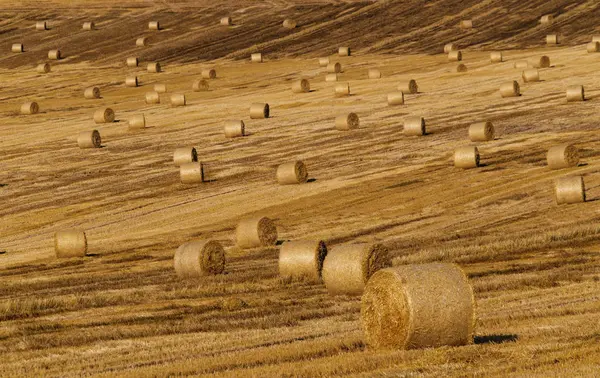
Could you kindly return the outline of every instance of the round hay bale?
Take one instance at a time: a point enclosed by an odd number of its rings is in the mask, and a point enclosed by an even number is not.
[[[292,92],[295,93],[306,93],[310,92],[310,84],[308,80],[306,79],[301,79],[294,82],[293,81],[292,88]]]
[[[338,75],[336,73],[326,74],[325,81],[328,82],[334,82],[338,81]]]
[[[101,138],[100,133],[96,130],[91,131],[86,131],[80,132],[78,136],[77,141],[78,146],[82,149],[93,148],[101,148]]]
[[[20,53],[24,52],[24,48],[23,44],[12,44],[11,48],[11,52],[16,53]]]
[[[448,54],[448,60],[451,61],[462,61],[462,52],[459,50],[453,50],[455,51],[450,51]]]
[[[160,83],[156,83],[158,84],[154,84],[153,88],[155,92],[160,93],[165,93],[167,92],[167,88],[166,84]]]
[[[456,72],[461,73],[467,72],[468,70],[467,66],[466,65],[461,63],[462,64],[458,64],[456,68]]]
[[[324,260],[327,254],[327,250],[325,242],[321,240],[312,241],[306,240],[300,240],[296,241],[290,241],[283,243],[280,250],[278,264],[280,277],[284,280],[294,280],[315,283],[321,282],[321,273]]]
[[[35,114],[39,112],[39,107],[37,103],[38,102],[27,102],[23,104],[22,104],[20,108],[20,113],[24,115],[26,115]]]
[[[353,244],[339,245],[329,249],[322,268],[322,277],[328,292],[331,295],[361,295],[368,280],[378,270],[391,266],[391,260],[387,248],[380,244],[363,243]]]
[[[335,129],[342,131],[349,130],[358,128],[360,123],[358,115],[352,112],[345,115],[340,115],[335,118]]]
[[[514,68],[521,69],[528,68],[528,62],[526,61],[515,61],[513,65]]]
[[[547,56],[540,56],[542,57],[532,59],[530,63],[533,68],[549,68],[550,66],[550,58]]]
[[[160,30],[160,25],[159,21],[150,21],[148,25],[149,30]]]
[[[445,54],[447,54],[452,51],[458,50],[458,47],[453,43],[447,43],[446,45],[445,43],[443,50]]]
[[[454,166],[458,168],[468,169],[469,168],[475,168],[479,166],[480,162],[480,155],[477,147],[460,147],[455,150],[454,155]]]
[[[505,98],[508,97],[516,97],[520,96],[520,87],[517,81],[513,81],[511,82],[505,83],[500,86],[500,91],[501,97]]]
[[[100,89],[97,87],[89,87],[84,90],[84,98],[89,99],[96,99],[100,98]]]
[[[404,93],[402,92],[392,92],[394,93],[389,93],[387,96],[387,101],[388,105],[400,105],[404,104]]]
[[[47,23],[46,21],[38,21],[35,26],[36,30],[48,30]]]
[[[582,176],[572,176],[570,177],[565,177],[559,178],[555,181],[554,188],[555,200],[558,205],[585,202],[586,198],[584,181]]]
[[[136,46],[141,47],[143,47],[147,45],[147,38],[145,37],[141,37],[136,39]]]
[[[332,62],[334,63],[329,63],[327,66],[327,72],[330,73],[341,73],[342,71],[342,67],[340,63],[338,62]]]
[[[339,47],[338,50],[338,55],[341,56],[349,56],[351,55],[351,51],[350,47]]]
[[[60,50],[56,49],[52,50],[51,49],[48,53],[48,59],[55,60],[60,60],[61,58],[61,54]]]
[[[245,125],[242,119],[238,121],[229,121],[225,123],[224,129],[224,133],[227,138],[230,138],[241,137],[245,136]]]
[[[279,165],[276,172],[276,176],[277,182],[281,185],[285,185],[305,183],[308,178],[308,173],[307,169],[305,165],[302,161],[296,161],[294,162],[286,163]]]
[[[553,15],[549,14],[547,15],[543,15],[540,19],[540,23],[543,24],[551,24],[553,21]]]
[[[482,141],[489,141],[494,139],[495,135],[495,130],[493,124],[489,120],[484,122],[474,123],[469,126],[468,134],[471,141],[475,142]]]
[[[88,248],[85,232],[76,230],[66,230],[62,231],[59,231],[54,234],[54,244],[56,256],[58,258],[79,257],[83,257],[86,255]]]
[[[592,53],[599,52],[600,50],[600,42],[596,42],[591,42],[587,44],[586,49],[588,53]]]
[[[176,107],[185,106],[186,104],[186,98],[184,94],[173,94],[170,96],[170,100],[171,106]]]
[[[130,118],[128,120],[128,128],[131,129],[142,129],[146,127],[146,120],[144,114],[137,114],[139,115],[134,115]]]
[[[460,23],[460,28],[464,30],[471,29],[473,28],[473,25],[472,20],[462,20]]]
[[[397,89],[402,92],[406,94],[414,94],[418,93],[418,88],[417,84],[415,80],[412,79],[408,81],[399,85]]]
[[[184,164],[198,162],[198,158],[197,151],[194,147],[181,147],[176,149],[175,150],[173,156],[173,161],[175,166],[180,166]]]
[[[174,257],[174,267],[176,274],[179,278],[196,278],[211,275],[221,274],[225,268],[225,250],[219,242],[212,240],[198,240],[182,244],[176,251]]]
[[[232,24],[232,18],[230,17],[224,17],[220,19],[220,24],[224,26],[231,26]]]
[[[534,68],[530,69],[527,69],[522,72],[522,78],[524,82],[536,82],[540,80],[539,73],[538,69]]]
[[[51,67],[49,63],[41,63],[36,67],[36,71],[39,73],[48,73],[51,71]]]
[[[561,169],[565,168],[574,167],[578,165],[579,161],[579,154],[578,150],[574,145],[570,144],[562,144],[551,147],[548,151],[547,154],[547,164],[550,169]]]
[[[190,184],[201,183],[205,181],[205,176],[202,162],[192,162],[190,163],[185,163],[180,165],[180,179],[181,183],[186,184]]]
[[[368,69],[368,78],[371,79],[379,79],[381,78],[381,74],[380,70],[371,68],[372,69]]]
[[[319,58],[319,66],[322,67],[327,67],[330,62],[330,61],[329,57],[321,57],[323,58]]]
[[[546,37],[546,41],[547,45],[556,45],[560,43],[560,39],[558,35],[552,34],[554,35],[547,35]]]
[[[295,20],[289,19],[285,19],[282,24],[284,28],[291,29],[292,29],[296,28],[297,24]]]
[[[153,73],[157,73],[161,72],[161,66],[159,62],[152,62],[147,64],[147,72]]]
[[[585,101],[585,98],[584,87],[580,85],[575,85],[577,86],[571,86],[567,88],[566,94],[567,102],[584,101]]]
[[[236,236],[237,246],[242,249],[266,246],[272,246],[276,244],[278,235],[276,226],[272,220],[266,217],[260,216],[253,217],[242,219],[238,224],[236,230]]]
[[[132,76],[130,77],[126,77],[125,81],[125,85],[128,87],[137,87],[138,85],[138,80],[137,76]]]
[[[216,77],[216,73],[215,69],[203,69],[201,72],[201,74],[202,78],[209,79],[215,79]]]
[[[503,62],[503,56],[502,52],[491,52],[490,55],[490,62],[493,63],[498,63]]]
[[[209,89],[209,84],[207,80],[203,79],[199,79],[194,81],[192,87],[193,91],[197,92],[204,91],[208,91]]]
[[[126,65],[129,67],[138,67],[139,61],[137,57],[128,57],[126,61]]]
[[[335,96],[339,97],[346,96],[350,95],[350,88],[349,83],[340,83],[335,85]]]
[[[145,100],[146,104],[159,104],[160,102],[160,97],[158,92],[153,91],[151,92],[146,92],[145,95]]]
[[[115,120],[115,115],[114,111],[110,108],[102,108],[97,110],[96,110],[93,116],[94,122],[98,124],[103,123],[111,123]]]
[[[405,117],[404,124],[403,130],[405,135],[412,136],[422,136],[426,134],[426,127],[425,118],[418,116],[413,116],[409,117]]]
[[[253,119],[260,119],[269,118],[270,114],[270,109],[269,104],[265,103],[253,103],[250,107],[250,118]]]
[[[398,266],[380,270],[374,274],[365,287],[361,307],[361,321],[367,344],[376,349],[413,349],[446,346],[458,346],[472,343],[474,328],[476,322],[473,290],[464,271],[457,264],[439,263]]]
[[[84,22],[83,25],[82,29],[88,31],[94,30],[95,26],[94,22],[88,21],[89,22]]]
[[[251,62],[256,63],[262,63],[263,61],[262,53],[252,53],[251,56]]]

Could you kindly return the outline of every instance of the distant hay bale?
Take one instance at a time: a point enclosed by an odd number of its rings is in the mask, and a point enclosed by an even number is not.
[[[546,68],[550,67],[550,58],[547,56],[540,56],[542,57],[532,59],[530,63],[533,68]]]
[[[24,115],[28,115],[35,114],[39,112],[39,107],[37,103],[38,102],[27,102],[23,104],[22,104],[20,108],[20,113]]]
[[[538,69],[534,68],[530,69],[527,69],[522,72],[522,78],[524,82],[536,82],[540,80],[539,73]]]
[[[262,53],[252,53],[251,56],[251,62],[256,63],[262,63],[263,61]]]
[[[197,92],[204,91],[208,91],[209,89],[209,84],[207,80],[203,79],[199,79],[194,81],[192,87],[193,91]]]
[[[225,123],[224,128],[224,133],[227,138],[230,138],[241,137],[245,136],[245,124],[242,119],[238,121],[229,121]]]
[[[305,165],[302,161],[296,161],[294,162],[286,163],[279,165],[276,172],[276,176],[277,182],[281,185],[285,185],[305,183],[308,178],[308,173],[307,169]]]
[[[160,25],[159,21],[150,21],[148,25],[149,30],[160,30]]]
[[[293,82],[292,87],[292,92],[295,93],[306,93],[310,92],[310,84],[308,80],[306,79],[301,79]]]
[[[285,19],[282,24],[284,28],[291,29],[292,29],[296,28],[297,24],[295,20],[291,19]]]
[[[88,21],[89,22],[84,22],[83,25],[82,29],[88,31],[94,30],[95,26],[94,22]]]
[[[462,20],[460,23],[460,28],[464,30],[471,29],[473,28],[473,24],[472,20]]]
[[[185,163],[180,165],[180,179],[181,183],[186,184],[192,184],[201,183],[206,181],[205,176],[203,164],[200,162],[193,162],[189,163]]]
[[[456,68],[456,72],[461,73],[467,72],[468,70],[467,66],[466,65],[461,63],[462,64],[458,64]]]
[[[401,91],[406,94],[414,94],[418,93],[418,86],[415,80],[413,79],[408,80],[408,81],[401,84],[396,88],[400,91]]]
[[[368,69],[368,78],[371,79],[379,79],[381,78],[381,74],[380,70],[371,68],[372,69]]]
[[[199,240],[185,243],[178,247],[174,256],[174,268],[177,276],[182,279],[203,277],[203,276],[220,274],[224,271],[226,262],[225,259],[225,250],[219,242],[212,240]]]
[[[56,49],[52,50],[51,49],[48,53],[48,59],[55,60],[60,60],[61,58],[61,54],[60,50]]]
[[[349,83],[340,83],[335,85],[335,96],[339,97],[346,96],[350,95],[350,88]]]
[[[584,101],[585,101],[585,96],[584,87],[580,85],[577,85],[573,86],[569,86],[567,89],[566,94],[567,102]]]
[[[352,112],[345,115],[340,115],[335,118],[335,129],[342,131],[349,130],[358,128],[360,123],[358,115]]]
[[[554,184],[554,189],[555,199],[557,204],[568,204],[585,202],[586,198],[584,181],[582,176],[573,176],[569,177],[563,177],[556,180]]]
[[[338,81],[338,75],[336,73],[326,74],[325,81],[328,82],[334,82]]]
[[[141,37],[136,39],[136,46],[141,47],[146,46],[147,44],[147,38],[145,37]]]
[[[362,294],[366,283],[375,272],[381,269],[391,266],[391,260],[387,248],[381,244],[361,243],[356,244],[351,244],[339,245],[329,249],[324,261],[322,271],[322,277],[328,292],[331,295],[352,295],[357,296]]]
[[[232,24],[232,18],[230,17],[224,17],[220,19],[220,24],[224,26],[231,26]]]
[[[330,62],[330,61],[329,57],[321,57],[323,58],[319,58],[319,66],[322,67],[327,67]]]
[[[138,67],[139,61],[137,57],[128,57],[126,61],[126,65],[129,67]]]
[[[12,44],[11,48],[11,52],[16,53],[20,53],[24,52],[24,45],[22,44]]]
[[[276,244],[278,236],[276,227],[273,221],[266,217],[258,216],[242,219],[238,224],[236,230],[236,242],[238,247],[243,249],[267,246],[273,246]]]
[[[83,257],[86,255],[88,248],[87,240],[85,232],[76,230],[66,230],[62,231],[59,231],[54,234],[54,246],[57,259],[58,258]]]
[[[100,133],[96,130],[91,131],[84,131],[79,133],[77,139],[77,143],[80,149],[94,148],[101,148],[101,138]]]
[[[38,21],[35,26],[36,30],[48,30],[47,23],[46,21]]]
[[[600,42],[596,41],[597,42],[591,42],[587,44],[586,49],[588,53],[592,53],[599,52],[600,50]]]
[[[270,109],[269,104],[265,103],[253,103],[250,107],[250,118],[253,119],[260,119],[269,118],[270,114]]]
[[[96,110],[93,116],[94,122],[98,124],[103,123],[111,123],[115,120],[115,115],[114,111],[110,108],[102,108],[97,110]]]
[[[89,87],[84,90],[84,98],[89,99],[96,99],[100,98],[100,89],[97,87]]]
[[[452,51],[458,50],[458,47],[453,43],[448,43],[444,45],[444,49],[443,50],[445,54],[447,54]]]
[[[460,147],[455,150],[454,155],[454,166],[458,168],[468,169],[478,167],[480,163],[480,155],[477,147]]]
[[[503,56],[502,52],[491,52],[490,55],[490,62],[493,63],[498,63],[503,61]]]
[[[49,63],[41,63],[43,64],[39,64],[36,68],[36,71],[39,73],[48,73],[51,71],[51,67]]]
[[[389,93],[387,96],[387,101],[388,105],[400,105],[404,104],[404,93],[402,92],[392,92],[394,93]]]
[[[146,104],[159,104],[160,102],[160,96],[158,92],[153,91],[151,92],[146,92],[145,95],[145,100]]]
[[[543,15],[540,19],[540,23],[543,24],[551,24],[553,21],[553,15],[549,14],[547,15]]]
[[[339,47],[338,50],[338,55],[341,56],[349,56],[351,55],[351,51],[350,47]]]
[[[481,122],[475,123],[470,125],[468,132],[470,140],[474,142],[483,141],[489,141],[494,139],[495,135],[495,130],[493,125],[491,121]]]
[[[596,35],[592,37],[592,42],[600,42],[600,35]]]
[[[147,72],[152,73],[157,73],[161,72],[161,66],[159,62],[152,62],[147,64]]]
[[[173,94],[170,96],[170,100],[171,106],[176,107],[185,106],[186,104],[186,98],[184,94]]]
[[[451,61],[462,61],[462,52],[459,50],[453,50],[448,53],[448,60]]]
[[[128,87],[137,87],[138,85],[138,80],[137,76],[132,76],[130,77],[126,77],[125,81],[125,85]]]
[[[425,118],[418,116],[412,116],[410,117],[406,117],[404,121],[403,131],[405,135],[412,136],[422,136],[426,134],[426,127]]]
[[[162,83],[155,83],[153,87],[154,91],[160,93],[165,93],[167,92],[167,88],[166,84]]]
[[[514,61],[513,67],[519,69],[528,68],[528,62],[526,61],[516,61],[515,63]]]
[[[361,307],[361,322],[367,344],[375,349],[413,349],[472,344],[476,320],[473,290],[464,271],[457,264],[439,263],[430,263],[399,266],[380,270],[374,274],[365,287]]]
[[[505,98],[508,97],[516,97],[520,96],[520,87],[517,81],[513,81],[511,82],[505,83],[500,86],[500,91],[501,97]]]
[[[146,127],[146,120],[144,114],[137,114],[139,115],[134,115],[129,118],[128,121],[128,128],[131,129],[142,129]]]
[[[340,63],[338,62],[332,62],[334,63],[329,63],[327,66],[327,72],[330,73],[341,73],[342,71],[342,67]]]
[[[561,169],[565,168],[574,167],[578,165],[579,161],[579,154],[578,150],[574,145],[570,144],[561,144],[552,147],[548,150],[546,158],[547,158],[547,164],[550,169]]]
[[[295,241],[290,241],[283,243],[280,250],[278,264],[280,277],[284,280],[294,280],[315,283],[321,282],[321,273],[324,260],[327,254],[327,248],[325,242],[321,240],[299,240]]]
[[[547,35],[546,38],[546,43],[549,45],[556,45],[560,43],[560,39],[558,35],[552,34],[554,35]]]
[[[215,79],[217,75],[216,74],[216,70],[214,69],[203,69],[201,72],[201,74],[202,78],[207,79]]]

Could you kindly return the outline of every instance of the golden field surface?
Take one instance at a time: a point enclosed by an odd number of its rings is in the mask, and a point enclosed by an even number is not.
[[[592,376],[600,370],[600,75],[600,53],[587,54],[585,45],[600,28],[600,4],[590,1],[480,1],[332,2],[319,1],[223,2],[95,2],[54,0],[35,10],[33,1],[0,4],[0,340],[1,377],[46,376],[301,376]],[[418,350],[374,350],[365,344],[360,323],[360,297],[329,296],[324,285],[280,281],[277,267],[278,247],[240,251],[235,245],[235,228],[241,217],[262,214],[276,222],[280,240],[324,239],[328,246],[357,242],[382,242],[391,251],[394,265],[439,261],[458,263],[467,273],[475,292],[477,325],[472,345]],[[178,280],[173,269],[173,254],[180,244],[205,237],[220,241],[226,247],[226,274],[194,280]],[[171,157],[175,148],[194,145],[209,170],[209,183],[182,185]],[[82,259],[55,259],[53,233],[70,228],[86,230],[90,254]],[[587,203],[556,206],[553,195],[553,180],[570,175],[583,175],[587,189]],[[581,162],[576,168],[548,170],[545,153],[552,145],[570,142],[580,148]],[[310,180],[306,184],[281,186],[274,180],[277,165],[299,159],[306,163]],[[349,82],[352,95],[338,98],[317,59],[324,55],[343,64],[339,82]],[[548,55],[553,66],[540,69],[541,82],[524,83],[513,62]],[[453,149],[471,144],[480,148],[482,167],[468,170],[453,168]],[[468,140],[468,125],[486,120],[495,123],[497,139],[474,144]],[[387,106],[386,95],[408,79],[416,79],[420,93],[405,96],[405,105]],[[402,134],[403,118],[416,115],[426,118],[428,135],[412,138]],[[467,73],[460,73],[441,51],[445,42],[456,42],[462,47]],[[78,149],[76,139],[79,131],[100,130],[103,149]],[[222,133],[225,120],[245,121],[249,136],[227,140]],[[335,131],[334,117],[350,112],[360,116],[359,130]],[[192,92],[192,84],[203,68],[218,71],[207,92]],[[65,59],[50,62],[53,71],[41,75],[34,70],[52,48],[60,48]],[[251,121],[248,108],[252,102],[269,102],[272,118]],[[91,116],[104,105],[116,110],[115,123],[96,125]],[[569,85],[584,85],[588,101],[567,103],[565,93]],[[498,87],[515,79],[521,84],[521,97],[500,98]],[[157,83],[168,85],[158,105],[145,105],[144,96]],[[128,131],[127,119],[144,112],[148,129]],[[292,81],[309,78],[311,93],[292,94]],[[38,101],[40,114],[19,115],[19,106],[26,101]],[[185,93],[188,106],[175,108],[168,105],[171,93]],[[544,47],[545,34],[564,34],[564,45]],[[101,88],[101,99],[84,99],[83,90],[91,85]],[[538,25],[539,16],[550,12],[556,16],[553,26]],[[298,19],[298,28],[289,31],[280,26],[285,17]],[[164,73],[146,73],[145,65],[160,60]],[[503,50],[505,62],[490,64],[490,51]],[[348,45],[354,50],[351,57],[336,57],[337,47]],[[249,53],[263,51],[265,63],[250,64]],[[137,74],[141,87],[125,87],[125,77]],[[146,27],[150,20],[160,20],[165,30],[152,32]],[[474,19],[474,30],[460,31],[459,20]],[[139,56],[140,68],[125,67],[127,56]],[[25,43],[25,53],[10,54],[12,43]],[[367,69],[379,68],[382,79],[368,80]],[[37,20],[48,20],[51,30],[35,31]],[[82,31],[81,23],[93,19],[98,30]],[[135,47],[135,38],[149,36],[149,47]],[[233,27],[219,26],[219,18],[232,15]]]

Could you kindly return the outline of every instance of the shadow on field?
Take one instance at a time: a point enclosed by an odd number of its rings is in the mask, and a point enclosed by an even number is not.
[[[496,335],[474,336],[474,344],[499,344],[507,342],[516,342],[518,339],[518,335],[514,334],[500,334]]]

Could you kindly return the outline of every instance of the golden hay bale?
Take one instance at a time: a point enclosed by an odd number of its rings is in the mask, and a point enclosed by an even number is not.
[[[176,107],[185,106],[186,104],[186,98],[184,94],[173,94],[170,96],[170,100],[171,106]]]
[[[324,262],[322,270],[322,277],[328,292],[331,295],[361,295],[368,280],[378,270],[391,266],[391,260],[387,248],[380,244],[363,243],[340,245],[334,247],[329,250]]]
[[[146,46],[147,44],[147,38],[145,37],[141,37],[136,39],[136,46],[141,47]]]
[[[242,249],[259,247],[264,246],[272,246],[276,244],[278,235],[276,226],[271,219],[261,216],[256,216],[243,219],[238,223],[236,230],[236,236],[237,246]]]
[[[554,35],[547,35],[546,38],[546,43],[549,45],[556,45],[560,43],[560,39],[558,35],[552,34]]]
[[[555,199],[557,204],[568,204],[585,202],[586,198],[584,181],[582,176],[572,176],[570,177],[563,177],[556,180],[554,187]]]
[[[24,52],[24,48],[23,44],[12,44],[11,48],[11,52],[16,53],[20,53]]]
[[[325,81],[328,82],[334,82],[338,81],[338,75],[336,73],[326,74]]]
[[[160,83],[156,83],[158,84],[154,84],[153,88],[155,92],[160,93],[165,93],[167,92],[167,88],[166,84]]]
[[[460,23],[460,28],[464,30],[473,28],[473,25],[472,20],[462,20]]]
[[[600,35],[596,35],[592,37],[592,42],[600,42]]]
[[[292,92],[295,93],[306,93],[310,92],[310,84],[308,80],[306,79],[301,79],[294,82],[293,81],[292,88]]]
[[[361,308],[361,322],[367,344],[376,349],[413,349],[446,346],[455,346],[473,343],[473,334],[476,321],[473,290],[464,271],[457,264],[438,263],[399,266],[380,270],[368,281],[363,294]]]
[[[381,78],[381,74],[380,70],[371,68],[372,69],[368,69],[368,78],[371,79],[379,79]]]
[[[128,57],[126,61],[126,65],[129,67],[138,67],[139,61],[137,57]]]
[[[493,124],[489,120],[484,122],[474,123],[469,126],[468,132],[470,140],[474,142],[479,141],[486,141],[493,140],[495,136],[495,130]]]
[[[131,129],[142,129],[146,127],[146,120],[144,114],[137,114],[139,115],[134,115],[130,118],[128,120],[128,128]]]
[[[181,183],[186,184],[192,184],[206,182],[204,168],[202,162],[192,162],[190,163],[185,163],[180,165],[180,179]]]
[[[519,69],[528,68],[528,62],[526,61],[516,61],[515,63],[514,61],[513,67]]]
[[[225,268],[225,250],[219,242],[212,240],[199,240],[191,242],[185,243],[178,247],[174,256],[174,267],[176,274],[179,278],[196,278],[209,275],[221,274]]]
[[[317,283],[321,282],[321,273],[324,260],[327,254],[327,250],[325,242],[321,240],[298,240],[285,242],[280,249],[278,264],[280,277],[284,280],[295,280],[307,282]]]
[[[351,55],[351,51],[350,47],[339,47],[338,50],[338,55],[341,56],[349,56]]]
[[[469,71],[466,65],[461,63],[462,64],[458,64],[456,68],[456,72],[461,73]]]
[[[100,133],[96,130],[91,131],[86,131],[80,132],[78,136],[77,141],[78,146],[82,149],[91,148],[101,148],[101,138]]]
[[[232,24],[232,18],[230,17],[224,17],[220,19],[220,24],[224,26],[231,26]]]
[[[543,24],[549,24],[553,22],[553,15],[549,14],[547,15],[543,15],[540,19],[540,23]]]
[[[392,92],[394,93],[389,93],[387,96],[387,101],[388,105],[400,105],[404,104],[404,93],[402,92]]]
[[[61,54],[60,50],[56,49],[52,50],[51,49],[48,53],[48,59],[55,60],[60,60],[61,58]]]
[[[297,24],[295,20],[289,19],[285,19],[282,24],[284,28],[292,29],[296,28]]]
[[[101,123],[111,123],[115,120],[115,115],[114,111],[110,108],[102,108],[97,110],[96,110],[93,116],[94,122],[98,124]]]
[[[539,73],[538,69],[534,68],[530,69],[527,69],[522,72],[522,78],[524,82],[536,82],[540,80]]]
[[[62,231],[59,231],[54,234],[54,244],[56,257],[60,258],[77,257],[83,257],[86,255],[88,247],[85,232],[74,230],[66,230]]]
[[[335,129],[342,131],[347,130],[354,129],[359,127],[359,116],[355,113],[351,112],[346,115],[340,115],[335,118]]]
[[[341,73],[342,71],[342,67],[340,63],[339,62],[335,62],[333,63],[329,63],[327,66],[327,72],[332,73]]]
[[[137,87],[138,85],[138,80],[137,76],[132,76],[130,77],[126,77],[125,81],[125,85],[128,87]]]
[[[35,30],[48,30],[47,23],[46,21],[38,21],[40,22],[36,22],[35,28],[37,29]]]
[[[173,156],[173,161],[175,166],[180,166],[183,164],[198,162],[198,158],[197,151],[194,147],[181,147],[176,149],[175,150]]]
[[[323,58],[319,58],[319,66],[322,67],[327,67],[330,62],[330,61],[329,57],[321,57]]]
[[[149,30],[160,30],[160,25],[158,21],[150,21],[148,25]]]
[[[100,98],[100,89],[97,87],[89,87],[84,90],[84,98],[89,99],[96,99]]]
[[[579,161],[579,154],[578,150],[574,145],[570,144],[561,144],[552,147],[548,150],[547,155],[547,164],[550,169],[559,169],[573,167],[578,165]]]
[[[350,95],[350,88],[349,83],[338,83],[340,84],[336,84],[334,92],[337,97],[347,96]]]
[[[270,114],[270,109],[269,104],[265,103],[253,103],[250,107],[250,118],[253,119],[260,119],[269,118]]]
[[[417,84],[415,80],[412,79],[408,81],[401,84],[396,88],[400,91],[401,91],[406,94],[414,94],[418,93],[418,88]]]
[[[459,50],[453,50],[448,53],[448,60],[451,61],[462,61],[462,52]]]
[[[585,96],[584,87],[579,85],[574,85],[576,86],[569,86],[567,89],[566,94],[567,102],[581,101],[585,101]]]
[[[536,58],[531,60],[530,63],[533,68],[546,68],[550,67],[550,58],[547,56],[542,56],[538,58]]]
[[[159,62],[152,62],[147,64],[147,72],[153,73],[157,73],[161,72],[161,67]]]
[[[498,63],[503,61],[503,56],[502,52],[491,52],[490,55],[490,62],[493,63]]]
[[[151,92],[146,92],[145,95],[145,100],[146,104],[159,104],[160,102],[160,97],[158,92],[153,91]]]
[[[94,22],[90,22],[92,21],[88,22],[84,22],[82,28],[84,30],[85,30],[89,31],[94,30],[95,26]]]
[[[245,136],[245,125],[242,119],[238,121],[229,121],[225,123],[224,130],[225,137],[232,138]]]
[[[216,70],[214,69],[203,69],[201,72],[201,74],[202,78],[209,79],[215,79],[216,77]]]
[[[262,63],[263,61],[262,53],[252,53],[251,56],[251,62],[256,63]]]
[[[26,115],[35,114],[39,112],[39,107],[37,103],[38,102],[27,102],[23,104],[22,104],[20,108],[20,113],[24,115]]]
[[[418,116],[412,116],[410,117],[406,117],[404,121],[403,131],[405,135],[412,136],[422,136],[426,134],[426,127],[425,118]]]
[[[453,43],[448,43],[444,45],[444,49],[443,50],[445,54],[447,54],[452,51],[458,50],[458,47]]]
[[[51,67],[49,63],[41,63],[43,64],[39,64],[36,68],[36,71],[39,73],[48,73],[51,71]]]
[[[478,167],[480,163],[480,155],[477,147],[460,147],[455,150],[454,155],[454,167],[461,168],[465,169]]]
[[[520,89],[519,85],[517,81],[513,81],[511,82],[505,83],[500,86],[500,90],[501,97],[505,98],[508,97],[516,97],[520,96]]]
[[[308,173],[307,169],[305,165],[302,161],[296,161],[294,162],[286,163],[279,165],[276,172],[276,176],[277,182],[281,185],[286,185],[304,183],[308,180]]]
[[[203,79],[198,79],[194,81],[192,87],[193,91],[197,92],[204,91],[208,91],[209,89],[209,83],[207,80]]]
[[[597,42],[591,42],[587,44],[586,49],[588,53],[592,53],[599,52],[600,50],[600,42],[596,41]]]

